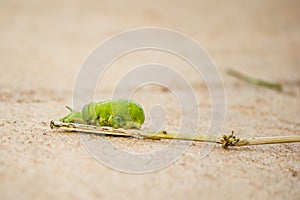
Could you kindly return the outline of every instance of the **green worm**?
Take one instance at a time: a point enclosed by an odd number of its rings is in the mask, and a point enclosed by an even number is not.
[[[93,125],[108,126],[116,128],[133,129],[140,129],[145,119],[144,112],[141,106],[136,102],[132,100],[124,99],[115,99],[96,103],[92,102],[87,104],[83,107],[82,112],[78,112],[67,106],[71,113],[60,119],[61,122],[86,124]]]

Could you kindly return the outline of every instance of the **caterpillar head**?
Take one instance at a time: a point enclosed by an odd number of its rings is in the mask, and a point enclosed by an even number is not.
[[[83,121],[81,112],[76,112],[71,108],[68,106],[65,107],[72,113],[70,113],[64,117],[62,117],[59,121],[67,123],[82,123]]]

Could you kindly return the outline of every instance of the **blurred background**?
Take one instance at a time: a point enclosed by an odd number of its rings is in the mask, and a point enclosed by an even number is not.
[[[72,1],[72,3],[65,1],[9,1],[1,0],[1,67],[7,75],[16,75],[16,80],[11,83],[16,85],[21,81],[25,86],[28,81],[39,81],[40,87],[50,87],[44,77],[39,75],[38,71],[42,70],[47,75],[48,79],[55,80],[52,84],[56,84],[63,88],[71,87],[82,62],[97,45],[109,37],[132,28],[152,26],[174,29],[187,35],[194,39],[206,48],[208,52],[221,70],[225,67],[229,66],[253,70],[253,74],[265,77],[272,77],[276,80],[288,78],[297,79],[297,74],[290,74],[289,69],[299,73],[299,49],[299,4],[298,0],[292,1],[268,0],[263,2],[259,1],[248,2],[244,1],[188,1],[184,2],[178,1],[153,1],[149,2],[141,1]],[[22,76],[14,73],[22,69]],[[1,78],[2,82],[11,76]],[[35,79],[27,78],[34,75]]]

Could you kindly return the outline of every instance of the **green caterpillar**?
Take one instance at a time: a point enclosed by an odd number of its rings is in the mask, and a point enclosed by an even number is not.
[[[73,111],[70,107],[66,107],[72,112],[59,120],[62,122],[71,123],[77,123],[93,125],[108,126],[116,128],[133,129],[140,129],[145,119],[144,112],[141,106],[136,102],[132,100],[124,99],[115,99],[97,103],[92,102],[87,104],[83,107],[82,112]]]

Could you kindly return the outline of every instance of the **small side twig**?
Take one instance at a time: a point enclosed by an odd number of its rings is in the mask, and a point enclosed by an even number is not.
[[[90,125],[71,123],[66,123],[58,121],[51,121],[49,126],[53,129],[60,129],[68,131],[76,131],[84,133],[95,134],[116,136],[131,137],[146,139],[151,139],[155,140],[160,139],[166,139],[189,140],[203,142],[209,142],[221,144],[223,148],[227,148],[230,146],[240,146],[253,145],[272,144],[283,143],[300,142],[300,136],[281,136],[267,137],[245,138],[237,138],[233,132],[229,135],[224,135],[220,137],[214,137],[205,135],[197,134],[193,134],[171,133],[166,131],[154,132],[145,132],[138,130],[134,130],[116,129],[109,127],[102,127]]]
[[[228,72],[228,74],[237,78],[245,81],[252,84],[265,87],[271,89],[277,90],[278,91],[282,91],[282,85],[277,83],[270,82],[263,80],[252,77],[249,76],[241,73],[232,69],[229,69]]]

